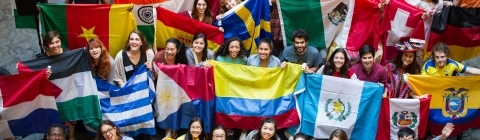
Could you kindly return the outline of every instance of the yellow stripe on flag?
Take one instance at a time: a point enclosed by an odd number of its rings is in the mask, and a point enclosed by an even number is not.
[[[128,10],[134,5],[132,4],[112,4],[111,7],[109,14],[109,42],[110,46],[108,46],[109,48],[109,52],[111,56],[116,56],[117,53],[124,48],[127,44],[126,45],[128,38],[130,32],[137,29],[136,24],[134,17],[132,13],[132,12]]]
[[[269,100],[288,95],[293,93],[301,74],[302,74],[301,65],[289,63],[286,68],[269,68],[255,67],[214,61],[210,61],[214,66],[215,93],[217,97],[228,97]]]
[[[251,38],[244,40],[243,43],[245,46],[247,50],[251,50],[250,52],[251,54],[255,54],[258,53],[257,46],[255,42],[255,39],[259,37],[260,33],[260,30],[263,29],[267,32],[271,32],[270,26],[270,22],[266,21],[263,19],[260,20],[260,24],[257,26],[255,26],[255,22],[249,9],[245,7],[240,7],[242,8],[238,8],[238,9],[235,13],[243,20],[247,30]]]
[[[414,90],[418,95],[428,94],[432,94],[432,98],[430,108],[444,108],[447,104],[445,101],[448,95],[456,94],[457,95],[466,95],[466,102],[465,107],[471,109],[476,109],[480,108],[480,104],[476,101],[480,100],[480,86],[477,84],[480,83],[480,76],[436,76],[414,75],[408,75],[408,83],[413,91]]]
[[[156,34],[155,32],[156,44],[157,48],[165,49],[166,44],[166,40],[173,37],[174,38],[178,39],[183,42],[188,46],[191,47],[194,35],[183,31],[179,29],[167,26],[161,21],[157,19],[156,26]],[[215,51],[219,48],[220,44],[218,44],[212,41],[208,40],[207,42],[208,44],[208,48],[213,51]]]

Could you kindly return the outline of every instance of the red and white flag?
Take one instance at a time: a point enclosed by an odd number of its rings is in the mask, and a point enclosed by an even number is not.
[[[384,60],[390,60],[397,56],[398,52],[394,46],[400,41],[409,41],[405,39],[413,38],[423,40],[425,40],[424,22],[422,18],[423,11],[420,9],[407,3],[406,1],[400,0],[392,0],[385,8],[384,18],[382,23],[384,27],[385,33],[384,42],[383,44]]]
[[[395,140],[398,138],[397,135],[398,130],[403,127],[408,127],[415,131],[417,135],[417,137],[422,138],[424,137],[428,122],[429,109],[431,97],[430,95],[428,98],[420,99],[409,99],[387,98],[383,98],[382,102],[382,106],[380,112],[376,139],[386,140],[388,139]]]

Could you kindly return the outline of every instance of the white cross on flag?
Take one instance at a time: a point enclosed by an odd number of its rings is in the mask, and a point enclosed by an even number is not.
[[[387,33],[386,46],[393,46],[401,40],[412,38],[423,40],[425,39],[424,27],[424,23],[422,17],[423,11],[418,8],[413,6],[402,0],[392,0],[389,5],[385,6],[384,22],[384,26]]]

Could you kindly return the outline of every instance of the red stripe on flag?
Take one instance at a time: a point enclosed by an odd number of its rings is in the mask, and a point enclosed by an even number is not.
[[[390,130],[390,102],[389,98],[382,98],[382,103],[379,116],[378,126],[376,138],[378,140],[389,140],[391,131]]]
[[[454,136],[458,135],[467,130],[471,128],[475,128],[480,129],[480,125],[473,125],[476,124],[480,124],[480,117],[475,118],[477,119],[472,120],[467,123],[461,124],[454,124],[454,129],[450,135],[450,136]],[[429,122],[428,124],[428,128],[429,132],[430,132],[435,135],[441,135],[443,129],[446,124],[437,124]]]
[[[199,21],[195,20],[191,18],[180,15],[160,7],[157,7],[157,19],[161,22],[166,26],[177,29],[190,34],[194,35],[198,33],[202,33],[206,36],[208,40],[212,41],[220,45],[222,44],[224,39],[223,37],[223,33],[219,31],[219,28]]]
[[[428,122],[428,117],[430,109],[430,105],[431,97],[432,97],[430,94],[428,98],[426,98],[420,99],[420,111],[419,109],[420,115],[420,122],[418,128],[418,134],[419,138],[424,138]]]
[[[375,49],[378,47],[378,43],[381,32],[379,26],[380,26],[379,21],[379,9],[377,8],[378,0],[359,0],[355,2],[355,6],[354,10],[347,42],[346,49],[352,51],[358,51],[363,45],[367,44],[374,47]]]
[[[25,72],[21,74],[16,75],[4,76],[0,77],[0,87],[2,96],[3,104],[3,108],[14,106],[21,103],[31,101],[35,99],[40,93],[47,96],[53,96],[52,91],[50,84],[52,84],[48,80],[46,76],[46,70],[41,71],[33,72]],[[24,94],[28,92],[30,94]]]
[[[227,128],[232,128],[245,129],[252,130],[260,128],[261,126],[262,120],[267,117],[265,116],[248,116],[230,115],[217,112],[215,114],[215,124],[219,124],[222,125]],[[296,109],[292,109],[282,114],[275,116],[268,116],[276,120],[277,124],[277,129],[279,129],[291,127],[299,124],[299,120],[297,111]]]
[[[443,33],[439,35],[439,38],[435,38],[435,39],[448,45],[453,45],[465,47],[476,47],[480,46],[480,27],[468,28],[461,28],[454,26],[450,25],[446,25],[445,29]],[[432,31],[430,38],[432,38],[432,34],[439,34]]]

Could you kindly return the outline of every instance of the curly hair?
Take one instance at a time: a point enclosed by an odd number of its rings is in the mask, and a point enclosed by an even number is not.
[[[450,55],[450,50],[448,46],[445,43],[439,42],[435,45],[434,46],[431,52],[432,58],[436,57],[435,56],[435,52],[441,52],[445,53],[445,55],[449,57]]]
[[[104,80],[108,80],[107,79],[110,74],[111,70],[111,66],[110,57],[102,41],[97,38],[92,38],[88,41],[87,45],[86,50],[87,48],[87,53],[89,54],[89,58],[91,66],[93,70],[94,75],[99,77]],[[98,47],[102,49],[101,50],[99,59],[98,63],[95,63],[95,61],[88,50]]]
[[[333,74],[335,70],[334,58],[337,53],[341,53],[344,55],[345,61],[343,65],[342,65],[340,69],[340,73],[339,77],[346,78],[350,77],[349,76],[348,67],[349,69],[349,59],[346,51],[342,48],[337,48],[339,49],[335,49],[334,51],[327,61],[324,66],[324,68],[322,72],[324,75],[328,75],[333,76]]]
[[[295,38],[303,38],[307,43],[309,38],[308,36],[308,33],[303,29],[298,29],[294,31],[292,35],[292,40],[295,40]]]
[[[240,50],[238,56],[241,57],[246,57],[247,55],[247,51],[244,46],[240,38],[236,37],[233,37],[229,39],[225,42],[224,43],[217,51],[215,54],[215,59],[218,56],[224,56],[229,55],[229,49],[228,51],[230,44],[231,43],[235,41],[238,41],[240,45]]]
[[[227,2],[224,2],[227,0],[221,0],[220,3],[219,15],[220,14],[226,13],[229,9],[225,6],[227,6]],[[238,3],[236,4],[239,4],[243,1],[239,0],[234,0]]]
[[[209,0],[204,0],[206,4],[206,8],[204,14],[204,16],[201,22],[207,23],[208,24],[212,24],[213,22],[211,13],[210,9]],[[193,19],[198,20],[199,20],[199,14],[197,9],[196,6],[199,0],[195,0],[191,11],[192,11],[191,15]]]

